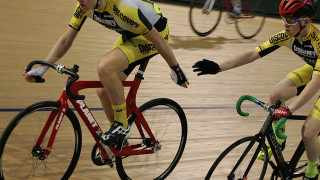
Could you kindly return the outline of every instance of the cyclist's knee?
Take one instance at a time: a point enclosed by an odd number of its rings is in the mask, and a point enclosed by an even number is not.
[[[269,104],[274,104],[278,101],[276,100],[284,101],[281,95],[281,92],[277,90],[273,90],[269,95]]]
[[[289,99],[297,95],[297,89],[295,83],[290,79],[286,77],[277,84],[273,89],[269,96],[269,102],[270,104],[274,104],[279,100],[283,102],[284,102]]]
[[[111,65],[113,64],[108,62],[108,61],[101,61],[98,63],[97,70],[99,77],[103,77],[110,76],[117,73],[115,71],[115,68],[112,67],[115,65]]]
[[[96,92],[100,99],[108,96],[107,95],[107,94],[104,88],[98,88],[97,87]]]
[[[311,132],[310,134],[310,130],[308,130],[304,125],[302,128],[302,138],[305,144],[306,143],[311,142],[313,136]]]
[[[309,126],[307,126],[303,125],[302,128],[301,132],[302,136],[302,138],[305,144],[308,144],[313,142],[313,140],[317,139],[319,132],[317,131],[315,131],[315,129]]]
[[[111,58],[102,58],[99,62],[97,67],[97,71],[100,78],[103,77],[114,77],[118,76],[119,72],[121,72],[129,66],[127,59],[119,58],[115,58],[109,57]]]

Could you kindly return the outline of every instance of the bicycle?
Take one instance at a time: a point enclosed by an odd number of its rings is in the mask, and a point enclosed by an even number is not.
[[[137,73],[132,81],[123,81],[123,85],[130,88],[126,98],[128,121],[131,127],[131,136],[115,145],[109,147],[100,143],[98,138],[103,132],[90,110],[84,101],[85,95],[79,95],[79,91],[88,88],[98,88],[103,87],[100,81],[79,81],[78,66],[75,64],[71,70],[61,65],[52,64],[44,61],[32,61],[27,67],[27,73],[36,64],[45,65],[56,70],[60,73],[69,75],[65,88],[57,101],[45,101],[36,103],[28,107],[19,113],[9,124],[5,129],[0,140],[0,179],[17,179],[40,178],[68,179],[72,174],[76,166],[79,159],[82,142],[81,128],[77,117],[68,104],[70,102],[81,117],[86,126],[90,132],[95,142],[92,150],[91,157],[94,164],[98,166],[108,165],[112,168],[115,162],[118,173],[121,179],[164,179],[174,170],[182,155],[186,144],[187,136],[187,120],[184,112],[180,105],[171,99],[163,98],[154,99],[144,103],[139,109],[136,104],[136,96],[140,83],[144,79],[143,75],[149,61],[147,61],[141,64]],[[130,166],[137,166],[141,167],[140,172],[132,172]],[[175,136],[172,136],[171,132],[175,132]]]
[[[263,180],[269,163],[272,168],[271,180],[286,179],[290,179],[299,177],[303,177],[305,169],[307,165],[307,160],[302,157],[305,150],[304,144],[302,140],[300,142],[290,161],[285,161],[279,144],[278,143],[275,134],[282,139],[286,139],[288,136],[280,134],[280,128],[283,123],[286,122],[287,118],[283,118],[279,120],[275,127],[275,131],[273,131],[272,124],[274,117],[273,113],[276,108],[280,107],[281,103],[279,100],[275,105],[269,105],[249,95],[244,95],[239,98],[236,105],[237,111],[241,116],[247,116],[250,114],[241,110],[241,105],[244,100],[249,100],[262,107],[269,112],[268,116],[258,134],[242,138],[238,140],[225,149],[215,161],[209,170],[205,178],[207,180],[211,178],[214,179],[242,180],[251,179],[258,179]],[[268,158],[268,150],[265,142],[266,138],[273,153],[275,162]],[[293,115],[287,119],[304,120],[308,117],[300,115]],[[256,159],[261,149],[264,153],[264,160]]]
[[[236,30],[241,37],[245,39],[250,39],[256,36],[261,30],[263,26],[265,21],[266,7],[265,0],[242,0],[241,3],[242,9],[240,14],[235,16],[230,14],[233,9],[230,0],[192,0],[191,3],[189,13],[189,21],[192,29],[197,35],[202,36],[206,36],[212,33],[215,29],[219,23],[222,15],[223,10],[227,12],[226,20],[227,24],[235,24]]]

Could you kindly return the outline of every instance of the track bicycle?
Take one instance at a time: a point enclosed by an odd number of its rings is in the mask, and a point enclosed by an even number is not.
[[[273,113],[276,108],[280,107],[281,103],[279,100],[275,105],[270,105],[259,100],[254,97],[247,95],[245,95],[240,97],[236,105],[237,111],[241,116],[247,116],[250,114],[241,110],[241,105],[244,100],[249,100],[262,107],[269,112],[268,116],[258,134],[254,136],[249,136],[238,140],[225,149],[215,161],[209,170],[205,178],[206,180],[210,179],[219,180],[223,179],[232,180],[237,180],[256,179],[263,180],[269,163],[272,169],[271,180],[278,180],[282,179],[289,180],[294,178],[303,177],[307,164],[306,158],[302,156],[305,150],[304,144],[302,140],[300,142],[290,161],[285,161],[279,144],[278,143],[275,134],[282,139],[286,139],[288,136],[280,134],[280,128],[283,123],[286,122],[287,118],[283,118],[278,121],[275,127],[275,131],[273,132],[272,123],[275,119]],[[268,150],[265,142],[266,138],[273,153],[274,159],[275,162],[268,158]],[[287,119],[304,120],[308,117],[300,115],[293,115]],[[256,159],[260,151],[264,151],[264,160]]]
[[[241,37],[245,39],[250,39],[256,36],[261,30],[263,26],[265,21],[266,7],[266,0],[242,0],[241,3],[242,9],[240,14],[235,16],[231,14],[233,9],[231,4],[231,0],[192,0],[190,5],[189,16],[189,20],[191,27],[194,32],[200,36],[206,36],[212,33],[220,22],[223,12],[226,12],[226,16],[225,14],[227,24],[235,24],[236,30]]]
[[[98,138],[103,132],[91,111],[84,101],[85,95],[79,95],[79,91],[88,88],[99,88],[103,87],[100,81],[77,81],[79,77],[77,64],[71,70],[63,66],[49,63],[45,61],[32,61],[27,67],[27,73],[36,64],[45,65],[56,70],[60,73],[69,75],[65,88],[57,101],[44,101],[36,103],[23,110],[11,121],[2,134],[0,141],[0,179],[68,179],[72,174],[77,164],[80,154],[82,142],[81,128],[77,117],[68,104],[70,102],[81,117],[84,123],[90,132],[94,140],[91,158],[94,164],[98,166],[108,165],[112,168],[115,162],[118,173],[121,179],[164,179],[174,170],[182,155],[186,144],[187,136],[187,122],[185,114],[179,104],[172,100],[165,98],[160,98],[151,100],[145,103],[139,108],[136,106],[136,95],[140,84],[143,79],[143,75],[149,61],[147,61],[141,64],[138,71],[135,76],[133,81],[123,81],[123,85],[130,88],[126,100],[128,121],[131,127],[131,136],[128,138],[109,147],[99,142]],[[138,166],[140,170],[139,172],[131,170],[133,166]]]

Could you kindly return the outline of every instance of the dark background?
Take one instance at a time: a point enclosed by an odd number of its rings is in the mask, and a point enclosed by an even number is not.
[[[279,10],[278,12],[279,5],[281,1],[282,0],[264,0],[268,2],[266,3],[267,7],[266,10],[267,16],[272,17],[279,17],[280,19]],[[189,5],[191,1],[189,0],[154,0],[154,2],[160,2],[176,4],[182,5],[189,6]],[[320,21],[320,17],[319,8],[317,8],[317,12],[316,14],[313,18],[313,22],[315,22],[319,23]]]

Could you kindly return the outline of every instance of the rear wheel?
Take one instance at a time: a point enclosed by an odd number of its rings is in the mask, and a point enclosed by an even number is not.
[[[70,109],[66,110],[66,117],[61,120],[58,133],[56,135],[51,152],[48,157],[42,157],[43,153],[47,148],[47,144],[52,131],[55,120],[60,107],[60,103],[45,101],[32,105],[25,109],[16,116],[5,129],[0,140],[1,174],[1,179],[68,179],[74,171],[80,155],[81,147],[81,131],[79,123],[76,116]],[[50,113],[55,114],[54,118],[47,131],[40,146],[35,147],[36,142],[46,123]]]
[[[151,154],[136,155],[125,157],[116,157],[116,167],[121,178],[122,179],[165,179],[174,169],[182,156],[185,146],[187,138],[187,121],[183,109],[175,102],[169,99],[161,98],[152,100],[146,103],[139,108],[152,132],[155,137],[157,142],[156,144],[152,143],[151,139],[145,129],[142,129],[145,136],[143,139],[140,134],[136,125],[132,123],[131,130],[131,135],[124,144],[128,144],[130,145],[142,143],[142,147],[138,149],[151,149],[155,152]],[[136,120],[136,116],[132,114],[129,119],[129,123]],[[140,171],[138,172],[132,167],[139,167]]]
[[[226,179],[227,180],[231,180],[235,179],[239,180],[252,179],[256,179],[263,180],[265,175],[268,163],[268,159],[266,157],[263,161],[256,158],[261,149],[262,148],[266,154],[267,150],[265,143],[260,141],[257,137],[253,136],[249,136],[239,140],[232,144],[224,151],[222,153],[216,160],[209,170],[205,179],[207,180],[210,179],[215,180],[217,179],[222,180]]]
[[[240,36],[244,38],[245,39],[250,39],[256,36],[261,30],[264,24],[266,15],[265,13],[266,1],[264,0],[243,0],[242,3],[242,7],[241,14],[238,16],[236,22],[235,20],[235,25],[236,29]]]
[[[221,18],[222,10],[222,1],[220,0],[193,0],[191,3],[189,14],[189,21],[193,31],[200,36],[206,36],[210,34],[217,26]],[[211,9],[210,7],[210,3],[212,7]]]

